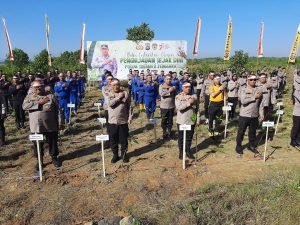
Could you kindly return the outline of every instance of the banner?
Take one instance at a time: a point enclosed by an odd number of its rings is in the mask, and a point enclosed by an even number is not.
[[[46,39],[47,43],[48,59],[48,65],[51,66],[52,64],[50,50],[49,37],[50,33],[50,29],[48,20],[48,16],[46,15],[45,14],[46,22]]]
[[[292,47],[289,58],[288,63],[295,63],[297,55],[299,43],[300,41],[300,26],[299,24],[297,31]]]
[[[226,61],[230,59],[230,55],[232,44],[232,21],[231,16],[229,16],[228,25],[226,40],[225,49],[224,56],[224,60]]]
[[[8,46],[9,56],[10,61],[14,61],[14,56],[12,51],[11,44],[9,36],[7,29],[5,18],[2,16],[3,25],[4,27],[4,31],[5,33]]]
[[[198,55],[199,43],[200,34],[201,24],[201,19],[199,16],[198,19],[196,27],[196,31],[195,38],[194,42],[193,55],[196,56]]]
[[[158,40],[152,41],[140,41],[136,42],[127,40],[121,40],[119,41],[87,41],[87,65],[88,79],[92,81],[97,81],[101,80],[101,76],[105,73],[105,70],[111,71],[113,76],[119,79],[127,79],[127,75],[129,74],[129,69],[136,70],[142,70],[146,71],[148,68],[153,73],[163,70],[167,73],[170,71],[178,72],[185,69],[187,60],[187,41],[162,41]]]
[[[260,35],[259,41],[258,52],[258,58],[264,57],[263,56],[263,44],[262,46],[263,40],[264,26],[264,22],[261,22]]]
[[[84,45],[85,29],[85,23],[83,23],[82,28],[81,42],[80,51],[80,62],[81,64],[85,64],[84,57]]]

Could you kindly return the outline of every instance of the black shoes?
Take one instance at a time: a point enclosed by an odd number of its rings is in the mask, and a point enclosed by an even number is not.
[[[39,163],[37,161],[37,164],[35,166],[35,170],[38,171],[39,171]],[[45,166],[46,165],[42,162],[44,161],[41,161],[41,167],[44,168]]]
[[[61,161],[57,159],[59,158],[55,157],[52,157],[52,163],[55,167],[59,168],[57,167],[61,167]]]
[[[296,141],[292,141],[290,144],[291,146],[296,148],[300,147],[300,144]]]
[[[125,151],[123,154],[122,152],[122,159],[124,163],[128,163],[129,161],[129,159]]]
[[[195,158],[192,153],[188,152],[186,152],[186,156],[190,159],[193,159],[194,161]]]
[[[119,156],[115,154],[114,153],[112,160],[111,158],[111,163],[115,163],[119,160],[120,160]]]

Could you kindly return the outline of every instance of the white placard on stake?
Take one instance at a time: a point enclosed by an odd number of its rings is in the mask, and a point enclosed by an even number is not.
[[[97,118],[97,120],[99,123],[106,124],[106,118]]]
[[[148,120],[150,121],[149,122],[152,124],[157,124],[158,122],[158,118],[153,118]]]
[[[31,134],[33,135],[29,135],[29,140],[32,141],[42,141],[44,138],[43,134]]]
[[[229,106],[223,106],[222,109],[224,111],[231,111],[231,106],[227,105]]]
[[[283,102],[278,102],[276,105],[278,106],[276,107],[283,106]]]
[[[94,106],[97,107],[101,107],[102,105],[102,103],[94,103]]]
[[[71,108],[75,108],[75,104],[71,103],[70,103],[66,105],[68,106],[67,107]]]
[[[180,125],[179,128],[179,130],[183,131],[186,130],[191,130],[191,125]]]
[[[274,127],[274,121],[266,121],[262,123],[262,127]]]
[[[96,135],[96,141],[108,141],[109,139],[109,135]]]
[[[284,111],[282,110],[277,110],[276,113],[278,115],[283,115],[284,113]]]

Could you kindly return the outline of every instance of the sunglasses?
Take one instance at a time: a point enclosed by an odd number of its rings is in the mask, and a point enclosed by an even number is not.
[[[256,81],[256,79],[249,79],[249,81]]]

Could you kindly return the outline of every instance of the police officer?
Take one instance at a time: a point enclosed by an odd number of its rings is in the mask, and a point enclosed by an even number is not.
[[[229,119],[234,119],[235,115],[236,107],[238,103],[238,98],[239,84],[237,79],[237,75],[234,73],[232,76],[231,80],[228,83],[228,94],[227,92],[228,98],[228,102],[231,103],[232,103],[231,111],[229,113]]]
[[[300,147],[300,144],[298,140],[299,135],[300,131],[300,89],[298,86],[297,89],[294,90],[293,95],[294,100],[293,117],[293,124],[291,132],[291,140],[290,145],[294,147]]]
[[[206,120],[207,125],[209,121],[209,119],[208,121],[209,115],[208,111],[209,103],[209,94],[210,96],[209,88],[213,83],[213,79],[215,75],[216,74],[212,71],[210,71],[208,75],[207,79],[205,79],[203,84],[203,88],[201,92],[203,94],[204,98],[204,112]]]
[[[177,91],[175,86],[172,86],[172,80],[171,75],[166,75],[165,78],[164,84],[160,85],[159,88],[159,93],[161,97],[160,107],[161,113],[161,117],[162,119],[161,124],[163,131],[163,138],[168,138],[171,136],[171,132],[173,124],[173,120],[175,105],[175,99],[176,93]]]
[[[202,73],[199,73],[196,78],[197,85],[196,87],[197,93],[196,91],[198,103],[200,102],[200,100],[201,90],[203,89],[204,77]]]
[[[26,95],[27,95],[27,91],[23,83],[21,83],[19,77],[15,75],[13,77],[13,82],[11,86],[9,88],[9,92],[12,97],[13,107],[15,112],[16,120],[15,119],[17,129],[24,128],[25,128],[24,121],[25,123],[25,114],[23,109],[22,108],[23,101]]]
[[[272,88],[271,84],[267,83],[267,79],[266,74],[263,73],[259,75],[259,79],[257,83],[256,81],[256,85],[260,90],[260,91],[262,94],[262,100],[261,105],[263,108],[263,112],[262,116],[263,116],[262,120],[266,120],[268,118],[269,112],[270,100],[271,86]]]
[[[145,91],[144,86],[145,81],[144,74],[145,73],[140,73],[139,79],[137,81],[137,88],[136,90],[138,94],[138,99],[140,112],[141,111],[145,109],[144,100]]]
[[[60,73],[58,77],[59,77],[59,81],[55,83],[54,90],[56,95],[58,99],[59,105],[60,114],[64,116],[64,118],[68,123],[69,121],[69,110],[67,106],[70,96],[70,91],[69,87],[68,82],[65,81],[64,74],[62,73]]]
[[[220,121],[221,123],[220,117],[222,117],[223,111],[222,112],[222,108],[224,105],[224,95],[225,85],[221,83],[221,77],[219,76],[215,76],[213,80],[213,84],[209,87],[210,100],[209,109],[208,107],[209,119],[209,135],[211,136],[218,135],[220,132]],[[215,129],[213,129],[213,121],[215,121]]]
[[[182,92],[178,95],[176,96],[175,101],[177,116],[176,120],[178,131],[178,137],[179,155],[179,159],[182,160],[183,158],[183,132],[179,128],[180,125],[191,125],[191,129],[190,131],[186,131],[186,153],[187,157],[191,159],[195,159],[195,158],[190,150],[191,145],[194,132],[195,125],[196,121],[198,126],[199,124],[199,117],[195,120],[197,114],[196,109],[197,103],[197,99],[196,95],[192,95],[191,92],[191,86],[190,82],[185,81],[182,85]]]
[[[9,93],[9,90],[10,82],[6,80],[6,75],[4,74],[2,74],[0,78],[0,88],[2,91],[4,96],[6,107],[6,112],[8,113],[10,109],[11,108],[13,108],[10,106],[11,102],[11,97]]]
[[[137,88],[138,90],[137,83],[138,79],[139,81],[139,71],[135,70],[134,71],[132,78],[132,94],[134,95],[132,95],[135,107],[136,106],[138,105],[138,95]]]
[[[246,129],[249,127],[249,142],[248,149],[255,153],[259,153],[256,149],[256,131],[258,127],[259,123],[258,118],[262,111],[261,104],[262,94],[259,88],[256,87],[256,81],[257,79],[255,75],[250,75],[247,79],[247,86],[241,92],[241,99],[240,97],[241,102],[240,115],[238,123],[238,131],[236,139],[236,150],[238,157],[242,157],[243,153],[242,143]]]
[[[124,163],[130,162],[127,155],[129,130],[128,124],[131,124],[132,119],[131,108],[130,103],[131,105],[131,100],[129,94],[125,91],[120,89],[120,81],[114,78],[111,82],[112,92],[107,96],[107,100],[109,119],[108,121],[110,125],[109,126],[109,136],[110,140],[111,148],[113,152],[113,157],[111,161],[112,163],[116,163],[120,159],[118,153],[118,145],[121,144],[121,157]]]
[[[7,113],[7,107],[6,102],[3,91],[0,91],[0,147],[4,146],[5,144],[5,130],[4,121],[6,117]]]
[[[190,82],[191,86],[191,94],[192,94],[196,93],[194,91],[194,87],[193,83],[190,78],[191,78],[188,72],[186,72],[183,74],[183,78],[180,80],[179,85],[179,89],[181,93],[182,91],[182,86],[184,82]]]
[[[32,83],[33,91],[31,94],[27,95],[24,101],[23,106],[23,110],[29,111],[30,133],[37,133],[42,134],[46,136],[46,140],[49,146],[49,153],[52,159],[52,162],[55,167],[60,167],[61,163],[57,158],[59,153],[58,148],[58,137],[59,123],[60,125],[58,114],[58,103],[57,99],[54,95],[50,94],[47,95],[43,84],[41,81],[35,81]],[[42,166],[44,166],[43,161],[44,149],[43,143],[41,143],[41,149],[40,147],[42,162]],[[34,153],[37,157],[37,147],[34,141]],[[34,167],[38,170],[38,164]]]
[[[156,108],[156,101],[158,94],[158,88],[156,82],[152,82],[152,77],[153,76],[149,75],[146,77],[146,81],[144,84],[145,95],[144,96],[146,112],[147,118],[149,119],[154,117],[154,115]]]
[[[109,76],[107,76],[106,80],[106,84],[102,89],[102,94],[104,98],[103,106],[104,110],[105,116],[107,122],[106,124],[108,134],[109,132],[109,126],[108,119],[109,121],[108,111],[107,98],[112,91],[111,82],[111,81],[113,78],[111,75]]]
[[[79,94],[80,96],[79,86],[77,82],[76,81],[76,77],[75,79],[72,75],[72,78],[70,80],[68,86],[69,84],[70,96],[69,102],[75,104],[75,106],[74,111],[73,111],[75,115],[77,115],[78,105],[79,104],[78,99]]]

